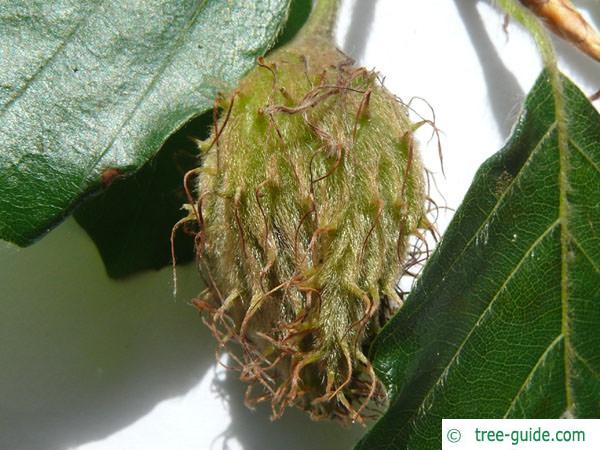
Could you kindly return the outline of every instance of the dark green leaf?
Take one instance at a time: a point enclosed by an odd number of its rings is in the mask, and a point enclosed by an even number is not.
[[[75,210],[74,217],[94,241],[101,255],[108,274],[112,277],[123,277],[144,269],[158,269],[171,262],[170,234],[175,223],[186,214],[180,208],[187,200],[183,188],[183,177],[187,171],[199,166],[198,149],[192,138],[205,139],[212,122],[212,110],[191,122],[168,139],[160,152],[133,175],[116,179],[104,192],[90,199]],[[194,245],[192,236],[180,230],[174,239],[177,262],[182,263],[192,259]]]
[[[311,0],[291,0],[287,22],[278,39],[276,44],[273,48],[273,50],[279,48],[288,43],[294,38],[306,22],[311,12],[313,1]]]
[[[143,2],[42,0],[28,1],[4,1],[0,6],[0,161],[0,237],[25,246],[41,235],[68,213],[82,194],[99,187],[103,173],[117,167],[121,172],[131,172],[142,166],[161,146],[170,134],[190,119],[212,106],[216,92],[229,89],[273,43],[286,14],[290,0],[260,0],[241,2],[214,0],[155,0]]]
[[[359,444],[358,449],[440,449],[441,418],[507,418],[600,417],[600,117],[586,98],[569,80],[562,78],[566,118],[558,121],[554,111],[556,98],[548,73],[544,72],[527,98],[522,115],[506,147],[482,165],[464,201],[403,309],[384,329],[373,345],[371,357],[392,398],[390,409]],[[559,145],[558,130],[564,133],[566,146]]]
[[[187,201],[183,191],[183,176],[186,171],[198,166],[202,162],[197,159],[198,152],[190,137],[206,139],[212,121],[212,110],[186,125],[169,138],[157,156],[131,177],[119,179],[100,195],[95,196],[76,209],[74,215],[78,222],[89,234],[99,249],[109,275],[113,277],[123,277],[144,269],[158,269],[171,262],[171,252],[169,239],[172,227],[185,213],[181,211],[181,205]],[[307,19],[311,9],[311,0],[292,0],[287,23],[277,42],[276,47],[283,45],[292,39]],[[180,230],[175,239],[175,251],[178,265],[193,258],[193,239]]]

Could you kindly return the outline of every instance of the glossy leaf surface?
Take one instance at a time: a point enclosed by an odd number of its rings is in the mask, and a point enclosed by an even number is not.
[[[97,189],[105,178],[116,170],[132,173],[149,160],[171,134],[191,118],[212,107],[216,92],[229,90],[236,82],[274,42],[286,16],[290,0],[162,0],[118,2],[56,0],[52,1],[4,1],[0,6],[0,224],[0,238],[25,246],[47,231],[73,208],[83,194]]]

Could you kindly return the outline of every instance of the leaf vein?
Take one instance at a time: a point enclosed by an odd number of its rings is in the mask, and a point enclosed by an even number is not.
[[[0,118],[4,115],[17,100],[28,90],[31,85],[50,64],[63,50],[80,28],[88,22],[94,15],[105,1],[99,1],[88,14],[83,14],[83,17],[78,21],[70,32],[66,35],[64,39],[57,47],[54,51],[38,68],[25,82],[21,89],[20,89],[8,100],[0,111]]]
[[[531,370],[525,379],[523,383],[513,398],[503,418],[507,418],[510,412],[513,410],[518,399],[522,393],[530,383],[534,375],[537,370],[542,364],[547,356],[550,352],[560,341],[564,339],[564,335],[559,334],[549,345],[544,351],[538,359],[536,363]]]
[[[135,113],[146,98],[152,89],[163,74],[165,69],[170,63],[177,52],[181,47],[185,39],[186,35],[197,20],[198,16],[206,4],[207,0],[205,0],[196,4],[196,9],[186,26],[182,27],[177,38],[177,43],[173,47],[172,51],[167,55],[163,63],[153,76],[148,85],[132,109],[123,122],[115,132],[112,138],[96,159],[91,164],[85,176],[82,181],[80,188],[84,185],[88,177],[97,165],[108,152],[117,139],[121,131],[130,121]]]
[[[553,122],[548,128],[548,129],[535,145],[516,175],[507,186],[504,190],[494,206],[483,220],[477,230],[473,234],[471,238],[466,242],[462,249],[450,263],[446,272],[439,277],[435,284],[431,287],[430,291],[434,291],[439,287],[446,275],[450,272],[461,257],[476,239],[479,234],[490,220],[499,207],[500,204],[521,176],[526,165],[556,127],[556,122]],[[386,343],[390,335],[385,335],[382,340],[382,343]]]
[[[573,348],[570,349],[572,353],[584,366],[595,378],[600,379],[600,373],[591,367],[591,364],[584,358]]]
[[[452,366],[457,359],[459,354],[471,337],[475,331],[482,322],[483,318],[490,312],[492,306],[508,283],[519,270],[527,257],[546,236],[561,222],[558,218],[551,224],[545,230],[531,245],[525,252],[513,269],[506,277],[504,281],[490,300],[490,302],[482,313],[477,321],[457,348],[452,357],[442,372],[423,398],[422,404],[425,404],[428,399],[433,393],[436,387],[442,382]]]
[[[458,254],[448,266],[448,272],[452,269],[455,264],[466,251],[486,225],[489,223],[490,219],[498,209],[500,205],[508,193],[519,179],[523,172],[524,168],[544,142],[554,130],[556,127],[556,122],[553,122],[544,135],[540,139],[532,150],[516,175],[507,186],[500,196],[492,209],[487,215],[473,235]],[[436,288],[440,283],[438,282]]]
[[[575,237],[571,235],[570,237],[572,242],[573,242],[578,249],[589,262],[597,273],[600,273],[600,268],[597,264],[584,249]]]
[[[569,142],[584,158],[599,175],[600,173],[600,168],[592,159],[587,153],[588,152],[584,152],[582,148],[575,143],[574,141],[570,140],[569,141]]]
[[[177,43],[173,48],[171,52],[166,56],[164,61],[154,75],[140,97],[119,127],[115,131],[110,141],[101,152],[99,156],[92,161],[85,175],[82,180],[80,190],[86,182],[89,176],[93,171],[101,160],[109,151],[123,129],[130,121],[133,117],[135,113],[164,73],[165,69],[172,60],[186,35],[197,20],[198,16],[206,4],[207,0],[198,2],[195,10],[186,26],[181,29],[177,38]]]

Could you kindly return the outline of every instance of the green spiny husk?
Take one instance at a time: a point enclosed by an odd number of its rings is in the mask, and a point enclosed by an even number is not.
[[[204,162],[199,180],[194,215],[201,225],[196,240],[199,265],[208,287],[194,304],[205,313],[205,319],[222,346],[237,342],[239,350],[230,352],[241,372],[241,378],[250,383],[246,402],[271,400],[274,417],[279,417],[287,406],[297,406],[310,412],[312,417],[360,420],[369,401],[384,397],[372,368],[365,355],[371,340],[400,302],[395,288],[403,270],[408,238],[424,221],[425,194],[422,165],[415,147],[405,106],[382,86],[375,73],[359,67],[328,43],[315,39],[311,45],[292,45],[279,50],[263,61],[242,80],[237,90],[222,103],[223,112],[210,139],[201,146]]]

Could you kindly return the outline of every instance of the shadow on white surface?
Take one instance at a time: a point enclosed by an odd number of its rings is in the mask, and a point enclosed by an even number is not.
[[[243,403],[245,385],[232,373],[220,377],[213,374],[215,341],[188,302],[201,288],[193,266],[178,269],[180,297],[175,301],[171,294],[171,270],[146,273],[124,281],[109,280],[91,241],[71,218],[31,248],[21,249],[0,242],[0,303],[3,309],[0,316],[0,449],[21,450],[112,449],[202,449],[260,450],[273,448],[327,450],[352,448],[366,430],[358,426],[347,428],[328,422],[315,423],[299,410],[289,410],[278,422],[270,422],[270,409],[265,404],[251,412]]]
[[[223,445],[215,445],[211,450],[237,450],[241,448],[248,450],[280,449],[291,450],[332,450],[351,449],[366,431],[364,427],[357,425],[347,427],[331,422],[313,422],[306,413],[296,409],[287,409],[282,418],[274,422],[270,421],[270,409],[269,404],[261,404],[254,410],[248,409],[243,402],[246,385],[237,379],[235,373],[228,373],[224,379],[215,381],[218,391],[227,399],[231,421],[229,426],[218,441]]]
[[[497,125],[500,135],[508,137],[519,109],[514,107],[521,102],[515,102],[515,98],[522,99],[524,95],[515,75],[508,69],[499,55],[496,47],[488,35],[479,12],[475,6],[475,2],[466,2],[462,0],[454,0],[458,13],[469,36],[473,47],[481,64],[484,79],[486,84],[490,107]],[[510,32],[506,38],[510,40]]]
[[[343,44],[343,50],[357,61],[361,60],[365,53],[368,39],[374,19],[378,0],[365,1],[363,0],[355,0],[352,8],[350,20]]]
[[[158,401],[185,393],[195,385],[214,359],[211,337],[187,302],[196,292],[182,292],[176,302],[172,297],[169,270],[148,274],[122,282],[111,280],[105,275],[103,266],[91,241],[73,220],[69,220],[32,247],[22,250],[0,242],[0,305],[0,448],[10,450],[47,450],[64,449],[92,440],[100,439],[128,425],[152,409]],[[179,277],[186,278],[194,271],[182,270]],[[198,282],[183,283],[200,289]]]

